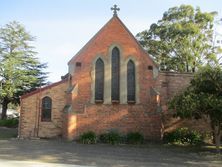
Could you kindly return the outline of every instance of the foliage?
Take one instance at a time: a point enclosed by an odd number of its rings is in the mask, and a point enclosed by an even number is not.
[[[210,121],[216,144],[216,147],[219,148],[220,144],[221,131],[222,127],[222,69],[218,66],[213,66],[207,65],[199,70],[191,81],[191,85],[183,92],[172,99],[169,104],[170,109],[176,112],[175,116],[178,116],[182,118],[193,118],[197,119],[201,118],[210,119]]]
[[[36,53],[32,44],[34,39],[25,29],[22,25],[17,22],[13,21],[1,28],[0,29],[0,102],[2,105],[2,119],[6,118],[6,114],[7,108],[9,103],[15,103],[15,104],[19,103],[19,96],[40,86],[45,84],[46,73],[42,70],[46,68],[46,64],[41,64],[37,58],[35,57]]]
[[[213,64],[217,63],[217,54],[222,50],[213,44],[213,28],[214,18],[217,13],[215,12],[202,12],[198,6],[195,10],[191,5],[182,5],[180,6],[171,8],[163,14],[162,19],[157,22],[152,24],[149,29],[141,32],[137,34],[137,38],[141,44],[147,51],[160,65],[161,70],[171,71],[186,72],[193,72],[200,66],[201,66],[207,62]]]
[[[196,131],[189,130],[188,128],[179,128],[174,131],[169,133],[164,134],[164,139],[163,137],[164,142],[169,143],[176,144],[180,144],[187,145],[185,144],[194,145],[198,145],[203,143],[203,136],[199,133]]]
[[[114,131],[110,131],[110,132],[102,134],[99,136],[99,141],[103,143],[113,144],[117,144],[121,143],[122,138],[120,134],[118,132]]]
[[[123,135],[114,130],[110,130],[109,132],[101,134],[98,137],[98,141],[102,143],[113,144],[113,145],[116,144],[124,143],[133,144],[142,144],[144,140],[144,139],[143,135],[137,132],[131,132],[126,135],[127,136]],[[95,133],[91,131],[84,133],[79,138],[81,143],[86,144],[92,144],[97,143],[97,137]]]
[[[0,126],[9,127],[10,128],[14,127],[18,127],[19,119],[17,118],[12,118],[10,119],[0,120]]]
[[[8,105],[8,109],[18,110],[19,105],[14,103],[9,103]]]
[[[142,144],[144,142],[144,138],[142,134],[138,132],[131,132],[127,134],[126,137],[127,143],[132,144]]]
[[[96,141],[97,137],[96,139],[96,134],[94,133],[95,132],[90,131],[86,132],[81,135],[80,136],[80,142],[84,144],[95,144],[97,140]]]

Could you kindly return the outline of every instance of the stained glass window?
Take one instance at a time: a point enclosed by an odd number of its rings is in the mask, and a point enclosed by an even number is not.
[[[131,60],[130,60],[127,65],[127,98],[128,102],[135,102],[135,90],[136,92],[135,87],[135,65],[133,61]]]
[[[42,119],[40,120],[45,121],[51,121],[51,117],[52,105],[52,101],[50,97],[47,96],[43,98],[42,101],[42,113],[41,117]]]
[[[100,58],[96,61],[95,74],[95,100],[98,101],[103,101],[104,91],[104,63],[102,59]]]
[[[119,101],[120,84],[120,53],[118,48],[116,46],[112,51],[112,71],[111,86],[112,84],[111,89],[111,97],[112,101]]]

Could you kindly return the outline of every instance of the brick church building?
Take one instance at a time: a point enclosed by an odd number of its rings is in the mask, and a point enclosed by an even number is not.
[[[175,93],[188,85],[192,75],[188,73],[183,74],[168,72],[160,72],[157,65],[141,46],[117,15],[115,6],[113,16],[98,32],[68,63],[68,74],[63,77],[61,81],[49,85],[24,95],[21,98],[21,107],[19,131],[19,137],[23,138],[36,137],[44,137],[48,138],[52,137],[61,136],[69,140],[77,139],[83,132],[94,131],[97,135],[111,130],[116,130],[123,134],[130,132],[139,132],[143,134],[146,139],[161,140],[164,131],[171,128],[176,122],[162,116],[167,113],[167,102]]]

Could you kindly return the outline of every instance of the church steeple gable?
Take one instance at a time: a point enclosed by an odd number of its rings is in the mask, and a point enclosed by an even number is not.
[[[144,54],[146,54],[150,59],[154,65],[155,66],[157,66],[150,56],[147,53],[141,46],[137,40],[120,19],[117,15],[117,12],[121,10],[116,6],[118,5],[114,5],[111,9],[113,12],[113,17],[95,34],[86,44],[68,63],[68,64],[72,64],[76,61],[81,59],[87,55],[92,54],[92,50],[95,51],[94,55],[98,54],[103,52],[104,53],[107,48],[107,46],[110,46],[115,43],[116,44],[122,45],[122,46],[132,48],[132,45],[134,50],[137,50]],[[123,46],[126,44],[127,44],[127,46]]]

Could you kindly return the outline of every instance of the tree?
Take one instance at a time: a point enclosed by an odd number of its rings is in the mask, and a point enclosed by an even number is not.
[[[193,118],[197,119],[204,118],[210,120],[211,125],[214,136],[214,140],[217,148],[219,151],[221,137],[222,127],[222,71],[220,67],[212,67],[208,65],[203,67],[196,73],[194,77],[191,81],[191,85],[183,92],[172,99],[169,104],[169,108],[174,111],[176,111],[175,115],[184,118]]]
[[[152,55],[156,62],[160,64],[161,70],[171,71],[186,72],[193,72],[200,66],[207,63],[217,63],[217,56],[218,48],[213,45],[213,28],[214,18],[217,13],[215,12],[208,13],[206,12],[201,12],[200,8],[195,9],[189,5],[180,5],[182,6],[170,8],[167,12],[164,13],[162,19],[155,23],[151,25],[149,30],[143,31],[137,34],[137,38],[141,44],[150,55]]]
[[[36,53],[33,46],[31,44],[34,39],[25,29],[22,25],[15,21],[13,21],[1,28],[0,29],[0,102],[2,105],[2,119],[5,119],[8,106],[9,103],[19,103],[19,96],[40,86],[45,84],[46,74],[48,74],[42,71],[46,68],[46,64],[41,64],[37,58],[35,57]]]

